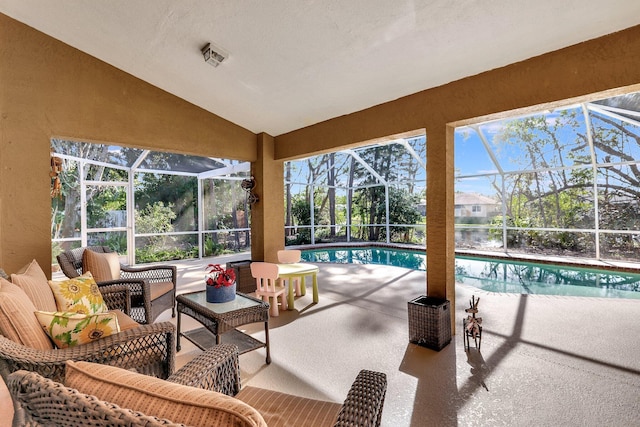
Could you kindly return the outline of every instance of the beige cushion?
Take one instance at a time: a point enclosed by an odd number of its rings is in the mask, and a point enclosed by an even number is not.
[[[260,412],[269,427],[288,426],[303,426],[308,427],[333,426],[343,404],[305,398],[265,389],[248,386],[244,388],[235,396]]]
[[[56,302],[49,286],[47,277],[35,259],[24,267],[17,273],[11,275],[11,282],[22,288],[38,310],[53,311],[57,310]]]
[[[255,409],[236,399],[217,392],[181,385],[116,367],[81,361],[67,361],[65,385],[122,407],[142,412],[146,415],[165,418],[174,422],[194,426],[267,426],[261,416]]]
[[[88,315],[79,313],[61,312],[50,312],[36,311],[35,315],[42,327],[58,348],[65,348],[88,343],[119,332],[120,331],[116,313],[103,313]]]
[[[127,330],[136,328],[141,325],[137,322],[120,310],[116,309],[112,310],[109,310],[109,313],[115,314],[117,318],[119,328],[121,332]]]
[[[53,345],[43,330],[34,314],[36,308],[23,290],[16,285],[9,282],[4,279],[0,278],[0,334],[9,339],[24,346],[40,350],[46,350],[53,349]]]
[[[82,262],[83,273],[91,272],[94,278],[98,282],[116,280],[120,279],[120,265],[119,256],[116,252],[102,253],[95,252],[91,250],[87,249],[83,251]]]
[[[174,286],[172,282],[154,282],[156,283],[151,283],[150,288],[150,300],[154,300],[163,295],[173,290]]]
[[[57,303],[57,311],[64,312],[72,312],[86,314],[95,314],[109,311],[97,285],[90,272],[84,274],[75,278],[58,281],[51,280],[48,282]]]

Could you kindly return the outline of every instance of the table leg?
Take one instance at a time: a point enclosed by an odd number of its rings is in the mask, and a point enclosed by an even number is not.
[[[300,286],[301,294],[302,296],[306,295],[305,275],[301,275],[299,278],[300,282]]]
[[[289,310],[293,310],[294,308],[294,299],[293,280],[290,278],[287,279],[288,286],[288,290],[287,305],[288,305],[287,309]]]
[[[315,271],[312,275],[313,296],[313,301],[314,303],[318,303],[319,300],[317,282],[317,274]]]
[[[178,352],[181,350],[180,341],[181,321],[181,312],[182,311],[178,310],[177,315],[177,324],[176,343],[176,352]]]
[[[271,362],[270,350],[269,335],[268,321],[266,321],[265,324],[265,334],[266,354],[266,364],[270,364]]]

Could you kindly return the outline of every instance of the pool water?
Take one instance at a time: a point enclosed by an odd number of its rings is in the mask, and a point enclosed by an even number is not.
[[[356,247],[351,248],[327,248],[308,250],[302,251],[302,259],[310,262],[331,263],[372,264],[387,265],[412,269],[417,270],[426,270],[426,254],[415,251],[388,248],[372,247]]]
[[[640,299],[640,274],[577,267],[573,267],[476,257],[456,256],[455,275],[456,281],[473,286],[486,291],[493,292],[525,294],[556,295]],[[370,264],[387,265],[426,271],[426,254],[422,252],[390,248],[368,247],[352,248],[322,248],[302,251],[302,259],[311,262]]]

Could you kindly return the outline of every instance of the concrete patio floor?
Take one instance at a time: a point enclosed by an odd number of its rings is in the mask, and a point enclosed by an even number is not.
[[[491,426],[495,425],[580,426],[621,426],[640,425],[640,341],[637,331],[640,314],[640,300],[505,294],[484,292],[461,284],[457,285],[455,311],[457,332],[449,345],[439,352],[408,343],[407,302],[425,293],[425,273],[401,268],[371,265],[319,264],[320,302],[314,305],[310,293],[295,300],[295,309],[270,320],[271,365],[264,364],[265,353],[263,349],[240,355],[243,384],[270,388],[314,398],[341,401],[360,368],[381,371],[388,375],[388,388],[383,415],[383,426]],[[481,353],[473,349],[465,353],[460,329],[471,295],[480,297],[479,309],[484,325]],[[203,266],[207,260],[184,266],[180,291],[200,290]],[[184,363],[201,350],[184,346],[178,354],[178,365]],[[264,336],[261,324],[246,326],[246,331],[259,338]],[[194,321],[186,327],[198,327]]]
[[[270,319],[271,364],[266,366],[264,348],[241,355],[240,362],[243,385],[259,386],[319,399],[342,401],[359,369],[382,371],[388,376],[388,387],[383,415],[383,426],[623,426],[640,425],[640,339],[637,334],[640,300],[504,294],[489,293],[460,284],[456,286],[455,322],[458,329],[450,344],[439,352],[411,344],[408,340],[407,302],[425,293],[425,273],[401,268],[371,265],[319,264],[320,302],[313,305],[310,292],[296,299],[294,310],[282,311],[279,317]],[[464,351],[460,330],[471,295],[480,297],[479,316],[483,318],[482,351]],[[213,259],[180,263],[179,293],[202,289],[203,267]],[[184,339],[182,349],[177,356],[177,369],[201,351]],[[264,336],[263,324],[254,324],[241,328],[261,340]],[[183,316],[186,329],[200,327],[195,320]],[[215,260],[221,262],[248,257],[237,255]],[[167,310],[159,320],[175,321]]]

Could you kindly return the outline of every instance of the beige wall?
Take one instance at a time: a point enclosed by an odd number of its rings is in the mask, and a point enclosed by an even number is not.
[[[277,250],[284,248],[284,187],[283,162],[274,160],[274,137],[261,132],[258,136],[258,158],[252,169],[252,173],[256,181],[255,193],[261,199],[251,207],[251,259],[256,261],[277,262]]]
[[[256,135],[249,131],[182,100],[5,16],[0,14],[0,266],[9,272],[14,272],[33,258],[48,272],[47,266],[51,264],[49,172],[50,137],[57,136],[116,143],[122,145],[252,161],[256,159]]]

